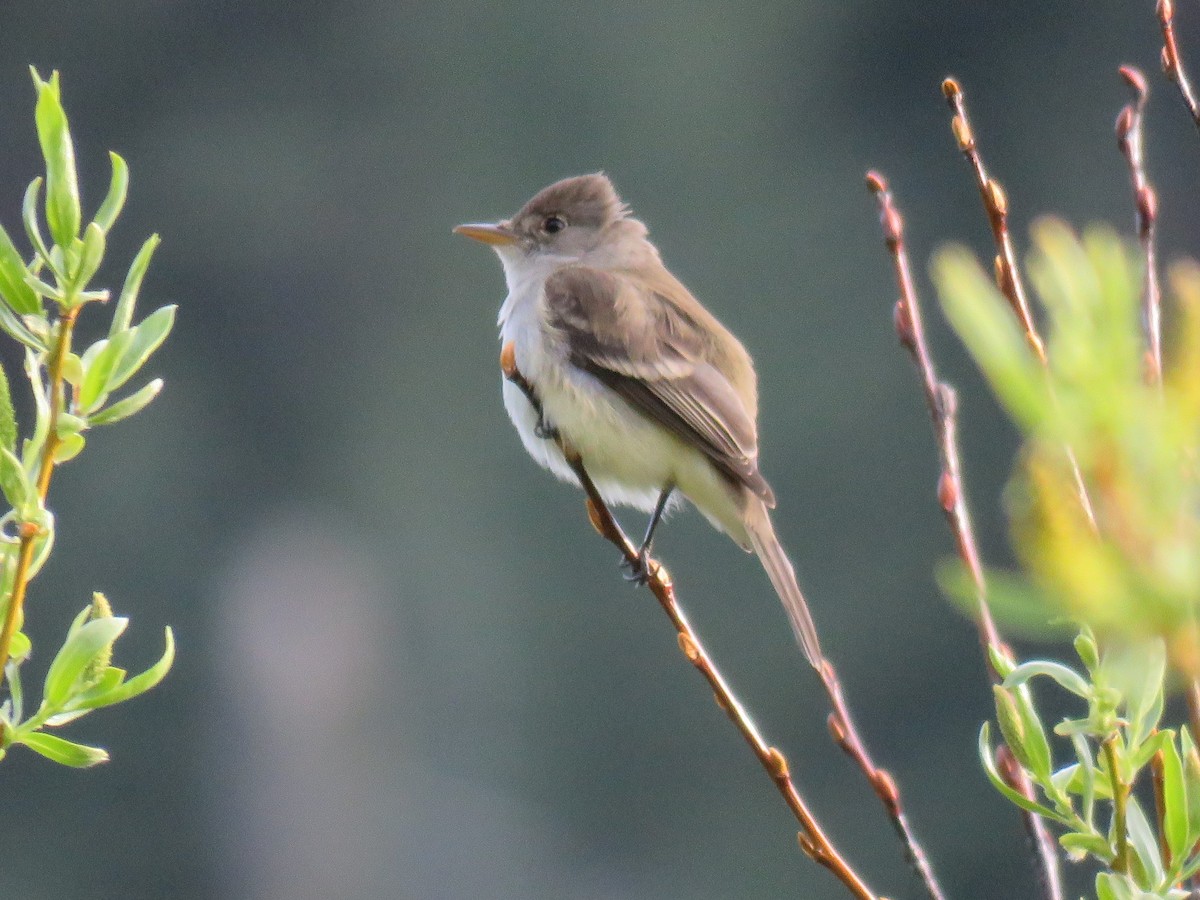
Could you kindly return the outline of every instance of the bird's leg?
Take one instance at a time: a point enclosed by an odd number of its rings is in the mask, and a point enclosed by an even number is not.
[[[642,542],[638,550],[636,564],[624,559],[621,562],[622,567],[628,566],[630,572],[625,576],[626,580],[639,585],[644,585],[649,577],[649,568],[650,552],[655,531],[662,520],[666,508],[674,489],[674,485],[668,485],[661,492],[658,500],[650,519]]]

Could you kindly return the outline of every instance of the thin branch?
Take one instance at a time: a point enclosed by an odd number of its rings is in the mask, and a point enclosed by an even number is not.
[[[1103,742],[1102,747],[1111,785],[1114,815],[1113,822],[1113,831],[1116,856],[1112,864],[1113,871],[1120,873],[1128,873],[1130,869],[1130,858],[1127,825],[1127,803],[1131,788],[1121,777],[1115,746],[1120,737],[1115,733]]]
[[[1122,108],[1115,125],[1118,146],[1127,163],[1135,202],[1137,230],[1143,253],[1145,270],[1143,278],[1142,323],[1146,346],[1145,374],[1148,383],[1161,386],[1162,374],[1161,329],[1161,297],[1155,239],[1157,212],[1157,195],[1147,178],[1144,162],[1143,122],[1148,93],[1146,81],[1141,72],[1132,66],[1122,66],[1117,70],[1132,92],[1134,100]]]
[[[957,439],[957,400],[953,387],[939,379],[926,339],[921,312],[904,238],[902,217],[895,205],[885,177],[873,171],[866,175],[868,186],[877,199],[885,242],[892,260],[900,295],[894,309],[894,322],[899,340],[911,356],[919,374],[939,448],[941,467],[937,491],[939,503],[954,536],[959,555],[971,575],[975,590],[978,634],[991,679],[996,682],[999,677],[992,666],[990,650],[1006,651],[997,631],[987,600],[986,584],[964,490]],[[1041,818],[1029,812],[1022,812],[1032,842],[1044,896],[1052,900],[1061,900],[1063,893],[1058,857],[1054,842]],[[1012,779],[1015,788],[1028,798],[1033,799],[1032,787],[1025,772],[1016,766]]]
[[[49,368],[50,405],[48,427],[37,482],[39,505],[44,509],[54,468],[54,457],[61,440],[58,435],[58,423],[64,407],[64,364],[70,350],[74,326],[81,306],[65,309],[59,317],[59,335],[52,352]],[[0,637],[0,686],[2,686],[6,668],[10,655],[12,639],[18,628],[28,586],[36,540],[44,534],[37,524],[23,521],[19,528],[19,546],[12,588]]]
[[[1173,863],[1169,840],[1167,836],[1164,763],[1164,757],[1163,750],[1158,750],[1151,759],[1152,786],[1155,804],[1156,817],[1159,826],[1157,830],[1160,856],[1165,871],[1170,871]]]
[[[770,777],[801,826],[797,841],[806,855],[829,870],[858,900],[881,900],[843,858],[822,829],[792,780],[787,761],[782,752],[766,743],[745,708],[734,694],[710,657],[678,604],[670,576],[658,561],[652,559],[647,563],[648,576],[646,584],[674,626],[681,651],[703,676],[713,691],[718,706],[725,711]],[[630,564],[639,564],[638,549],[625,534],[600,495],[579,457],[557,433],[551,433],[585,491],[589,518],[598,533],[616,547]],[[540,402],[529,383],[517,370],[511,344],[504,347],[501,356],[501,367],[505,377],[520,388],[540,414]]]
[[[904,811],[898,786],[889,771],[875,765],[859,735],[848,707],[835,669],[828,659],[823,659],[818,673],[826,690],[832,709],[828,719],[828,726],[833,739],[861,770],[883,805],[904,848],[906,859],[920,879],[931,900],[945,900],[945,895]]]
[[[1182,60],[1179,54],[1174,27],[1174,10],[1172,0],[1159,0],[1156,10],[1163,36],[1163,46],[1161,54],[1161,62],[1164,73],[1176,86],[1197,128],[1200,129],[1200,107],[1183,66]]]
[[[1028,344],[1046,372],[1052,399],[1056,397],[1049,379],[1049,366],[1044,343],[1033,320],[1008,225],[1008,205],[1007,198],[999,182],[989,176],[982,161],[965,105],[965,96],[960,84],[954,78],[946,78],[942,84],[943,93],[954,115],[950,124],[959,148],[970,165],[990,224],[997,253],[994,262],[995,279],[998,287],[1008,301],[1018,319]],[[1070,446],[1064,446],[1063,450],[1072,471],[1079,500],[1092,531],[1097,531],[1096,520],[1086,485],[1073,450]]]

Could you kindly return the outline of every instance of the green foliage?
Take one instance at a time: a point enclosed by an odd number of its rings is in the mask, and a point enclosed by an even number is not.
[[[1048,368],[1041,367],[996,288],[977,261],[962,248],[949,247],[935,257],[933,271],[946,313],[1023,435],[1023,447],[1008,493],[1014,547],[1024,567],[1021,576],[994,576],[1004,589],[991,594],[996,613],[1037,629],[1054,617],[1087,623],[1103,635],[1163,636],[1175,667],[1192,674],[1200,670],[1200,652],[1192,624],[1200,592],[1200,268],[1189,262],[1174,267],[1170,278],[1179,315],[1179,343],[1168,363],[1161,388],[1146,378],[1139,321],[1140,264],[1128,246],[1107,229],[1090,228],[1081,239],[1059,220],[1044,220],[1034,225],[1034,251],[1027,265],[1049,323]],[[1069,453],[1076,459],[1094,511],[1096,528],[1089,523],[1079,499]],[[956,575],[944,572],[944,583],[955,591]]]
[[[75,324],[85,306],[100,308],[111,292],[90,286],[103,262],[108,234],[122,211],[128,188],[128,167],[120,157],[111,153],[112,174],[107,194],[93,220],[84,225],[73,146],[56,71],[47,82],[34,71],[36,127],[46,167],[46,178],[35,178],[26,192],[21,218],[33,251],[28,264],[6,231],[0,228],[0,329],[25,348],[25,374],[32,392],[34,419],[28,436],[19,441],[7,380],[0,371],[0,489],[10,508],[0,519],[0,668],[9,696],[0,706],[0,759],[12,745],[22,745],[63,766],[89,766],[108,759],[104,750],[70,741],[45,731],[69,723],[96,709],[129,700],[154,687],[168,672],[174,659],[174,635],[166,628],[166,649],[157,663],[134,677],[112,664],[113,648],[129,621],[115,616],[101,593],[77,615],[45,675],[40,702],[28,717],[21,674],[34,649],[22,630],[25,590],[47,560],[54,542],[54,517],[45,504],[52,470],[82,452],[91,428],[123,420],[145,408],[162,389],[162,379],[154,379],[119,399],[111,397],[136,376],[172,330],[175,308],[166,306],[133,323],[138,292],[159,237],[149,237],[131,265],[104,336],[77,354],[72,347]],[[45,186],[44,217],[51,241],[43,236],[38,200]]]
[[[1200,593],[1200,266],[1181,262],[1170,274],[1179,338],[1159,382],[1147,357],[1141,323],[1141,262],[1135,252],[1107,228],[1091,228],[1080,238],[1060,221],[1046,219],[1033,227],[1034,248],[1027,266],[1047,323],[1046,360],[1039,359],[999,290],[972,255],[958,246],[943,249],[932,267],[946,314],[1020,432],[1022,444],[1007,494],[1013,543],[1022,571],[987,573],[988,597],[999,618],[1033,633],[1074,626],[1078,667],[1041,659],[1018,664],[996,649],[991,661],[1002,682],[994,687],[996,717],[1008,754],[993,750],[990,724],[981,728],[979,750],[988,779],[1013,803],[1057,825],[1063,850],[1075,861],[1090,859],[1100,867],[1094,889],[1099,900],[1188,897],[1184,884],[1200,871],[1200,759],[1190,728],[1162,725],[1168,674],[1194,681],[1200,672],[1196,617]],[[1084,709],[1047,732],[1030,687],[1040,677],[1082,701]],[[952,564],[939,573],[945,589],[967,601],[975,596],[962,565]],[[1152,784],[1153,806],[1133,791],[1138,783]],[[1033,786],[1032,797],[1017,789],[1023,779]]]

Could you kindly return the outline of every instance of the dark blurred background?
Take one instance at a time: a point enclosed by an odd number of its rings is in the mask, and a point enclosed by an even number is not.
[[[153,229],[165,238],[143,290],[143,309],[178,302],[178,328],[150,368],[167,379],[166,393],[138,419],[99,434],[54,482],[58,551],[29,598],[35,686],[73,613],[99,588],[134,622],[117,652],[133,668],[155,659],[168,622],[180,641],[175,672],[148,697],[77,723],[66,734],[110,749],[113,762],[87,773],[63,770],[18,749],[0,767],[0,896],[16,898],[512,898],[516,900],[844,896],[839,885],[799,853],[788,811],[676,648],[673,633],[649,597],[620,581],[614,553],[588,527],[579,496],[527,460],[500,406],[494,319],[505,288],[493,255],[449,233],[456,222],[504,216],[550,180],[603,168],[646,222],[671,268],[742,337],[760,364],[763,467],[781,500],[777,520],[871,747],[901,782],[911,816],[952,897],[1029,897],[1032,884],[1018,819],[983,780],[974,743],[990,701],[972,625],[941,598],[930,573],[952,546],[934,497],[936,454],[917,381],[891,330],[894,284],[862,173],[879,166],[897,189],[919,270],[938,243],[955,238],[991,255],[975,189],[953,144],[938,82],[950,72],[962,78],[987,160],[1009,190],[1018,236],[1037,213],[1132,226],[1128,186],[1111,125],[1126,96],[1115,67],[1134,62],[1152,77],[1147,160],[1161,194],[1164,256],[1194,247],[1200,145],[1159,66],[1152,1],[602,3],[55,0],[5,5],[0,20],[0,222],[18,232],[21,192],[39,168],[27,64],[61,69],[89,209],[104,196],[109,147],[129,160],[133,185],[103,273],[115,287],[138,244]],[[670,522],[658,547],[698,628],[844,851],[892,898],[919,895],[875,798],[826,736],[824,703],[758,565],[690,512]],[[962,388],[962,442],[977,527],[989,560],[1008,561],[1001,493],[1014,440],[924,289],[930,330],[943,372]],[[1183,49],[1200,72],[1200,4],[1185,0],[1179,11]]]

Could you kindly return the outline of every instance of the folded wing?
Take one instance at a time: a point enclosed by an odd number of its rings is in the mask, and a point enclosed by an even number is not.
[[[544,285],[549,325],[566,340],[572,364],[593,375],[639,411],[709,458],[717,469],[736,484],[743,485],[770,506],[775,506],[772,490],[758,471],[756,425],[726,376],[707,359],[705,338],[696,322],[666,295],[624,275],[582,266],[571,266],[554,273]]]

